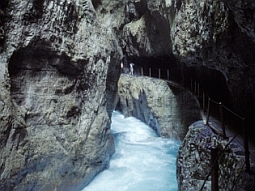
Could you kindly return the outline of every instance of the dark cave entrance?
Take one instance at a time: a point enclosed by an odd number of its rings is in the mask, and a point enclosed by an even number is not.
[[[145,76],[149,76],[157,78],[159,78],[159,68],[160,70],[160,78],[165,79],[167,79],[178,82],[181,81],[181,69],[177,62],[176,58],[172,55],[160,55],[162,56],[150,57],[128,57],[123,59],[124,69],[124,73],[129,73],[129,65],[130,63],[134,63],[134,74],[137,75],[141,75],[141,67],[143,70],[143,75]]]
[[[208,101],[209,97],[212,101],[210,103],[210,115],[216,119],[221,122],[220,107],[218,103],[222,103],[224,106],[233,111],[235,110],[231,95],[226,80],[225,76],[218,70],[208,68],[204,66],[190,67],[184,66],[182,71],[183,79],[182,83],[184,87],[189,89],[196,94],[202,110],[203,108],[206,113],[208,112]],[[228,111],[225,109],[223,109],[223,116],[225,125],[235,128],[239,128],[241,121]]]
[[[201,66],[199,67],[183,67],[182,74],[182,84],[189,89],[192,89],[191,87],[192,85],[194,90],[194,88],[195,84],[197,87],[199,83],[199,90],[202,95],[203,90],[209,97],[217,102],[221,102],[226,106],[232,108],[233,104],[231,100],[231,96],[229,90],[226,80],[223,74],[218,70],[216,70],[204,67],[205,66]]]

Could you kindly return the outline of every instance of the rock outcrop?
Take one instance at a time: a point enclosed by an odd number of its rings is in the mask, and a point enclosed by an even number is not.
[[[114,31],[121,47],[123,51],[123,59],[124,67],[128,67],[130,62],[135,62],[136,66],[141,65],[147,66],[153,63],[155,68],[161,64],[171,65],[171,60],[175,60],[172,51],[171,32],[172,20],[174,13],[172,9],[172,1],[158,0],[160,1],[150,0],[134,0],[120,1],[114,0],[110,1],[106,0],[98,1],[96,11],[99,18],[103,23]]]
[[[218,188],[225,191],[232,190],[253,190],[255,181],[254,175],[244,172],[245,166],[244,148],[242,146],[239,141],[233,140],[229,145],[229,142],[232,138],[225,139],[214,133],[209,126],[205,125],[203,121],[198,121],[190,126],[189,130],[179,150],[177,158],[177,171],[178,189],[182,191],[205,190],[211,190],[211,178],[210,174],[212,166],[215,162],[211,162],[212,156],[211,152],[215,153],[215,159],[219,154],[218,163]]]
[[[122,54],[114,34],[99,22],[93,5],[90,0],[74,1],[65,0],[61,1],[40,0],[30,1],[15,1],[1,1],[0,66],[0,162],[0,190],[79,190],[84,186],[99,172],[108,166],[109,159],[114,150],[113,140],[110,135],[110,117],[112,109],[111,103],[117,90],[117,83],[120,72],[119,64]]]
[[[174,138],[182,140],[186,135],[188,126],[201,118],[200,106],[196,98],[187,90],[181,87],[175,86],[169,86],[165,81],[158,79],[154,79],[147,77],[134,77],[130,75],[122,74],[119,80],[118,85],[118,95],[116,103],[118,103],[117,108],[121,110],[126,117],[133,116],[143,121],[148,125],[154,129],[155,129],[159,136],[168,137]]]

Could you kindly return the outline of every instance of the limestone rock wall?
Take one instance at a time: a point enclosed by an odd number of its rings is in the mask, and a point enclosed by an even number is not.
[[[114,150],[113,140],[110,135],[110,116],[112,109],[111,103],[117,89],[117,83],[120,71],[118,66],[122,54],[115,36],[99,22],[91,0],[72,1],[68,0],[61,1],[41,0],[13,1],[1,1],[1,7],[0,78],[0,183],[0,190],[79,190],[84,186],[99,172],[107,167],[110,157]]]
[[[187,132],[187,127],[191,124],[197,120],[201,119],[200,110],[199,105],[195,97],[191,94],[187,90],[179,88],[170,88],[166,82],[162,80],[145,77],[135,77],[128,75],[123,74],[120,78],[118,85],[118,95],[119,97],[116,103],[119,101],[118,108],[122,110],[123,114],[127,117],[129,116],[133,116],[143,121],[154,129],[155,129],[158,135],[165,137],[170,137],[179,139],[183,139]]]
[[[162,55],[168,55],[172,54],[171,48],[172,50],[170,31],[170,26],[171,20],[173,13],[170,11],[172,2],[163,0],[133,0],[121,1],[113,0],[111,1],[103,0],[98,2],[96,11],[100,18],[107,26],[115,31],[120,43],[124,53],[128,57],[148,57]]]
[[[148,57],[160,55],[171,54],[171,41],[169,33],[170,31],[169,16],[170,18],[170,6],[166,5],[166,1],[158,1],[152,0],[144,1],[129,1],[126,5],[126,21],[132,21],[126,24],[123,29],[123,33],[124,41],[123,40],[124,51],[130,56],[150,56]]]

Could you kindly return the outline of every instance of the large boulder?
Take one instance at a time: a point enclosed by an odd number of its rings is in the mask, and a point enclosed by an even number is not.
[[[133,116],[143,121],[148,125],[155,129],[159,136],[176,138],[182,140],[186,134],[188,126],[201,118],[200,106],[196,98],[187,90],[177,85],[175,86],[169,86],[167,82],[159,79],[155,79],[147,77],[134,77],[127,74],[123,74],[120,78],[118,84],[118,100],[115,102],[118,103],[117,108],[121,110],[126,117]]]
[[[178,189],[182,191],[191,191],[200,190],[209,191],[211,190],[212,178],[211,174],[213,164],[215,169],[218,167],[217,176],[219,190],[229,191],[234,190],[238,190],[249,191],[254,189],[255,179],[254,175],[251,173],[245,173],[245,162],[244,149],[239,139],[232,139],[233,137],[224,138],[215,133],[209,126],[205,125],[203,121],[198,121],[190,126],[188,132],[179,149],[177,160],[177,173]],[[216,159],[218,165],[213,160]],[[214,123],[215,128],[217,123]]]

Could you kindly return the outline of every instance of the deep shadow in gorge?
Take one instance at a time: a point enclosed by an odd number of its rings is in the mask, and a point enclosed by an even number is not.
[[[148,74],[149,68],[151,68],[151,76],[157,78],[159,77],[159,69],[161,69],[161,78],[166,80],[166,75],[164,75],[165,70],[169,70],[169,79],[180,84],[188,89],[194,90],[195,82],[200,85],[200,92],[202,95],[203,90],[207,93],[209,97],[218,102],[221,102],[228,107],[232,108],[233,104],[232,102],[230,93],[227,85],[226,80],[222,73],[218,70],[214,70],[203,66],[197,67],[189,67],[182,63],[179,63],[173,55],[169,56],[170,55],[162,55],[164,56],[152,57],[128,57],[126,63],[124,60],[124,65],[127,69],[131,62],[135,63],[135,74],[141,75],[140,69],[143,68],[144,74],[146,76],[150,75]]]
[[[183,67],[183,79],[182,83],[186,88],[190,89],[194,92],[194,86],[199,84],[199,100],[202,107],[203,101],[203,90],[205,93],[205,107],[206,113],[208,106],[208,99],[209,97],[216,102],[221,103],[226,107],[239,116],[245,119],[245,124],[241,124],[243,120],[227,110],[223,108],[223,116],[225,125],[242,135],[243,135],[243,125],[247,128],[249,136],[249,140],[253,142],[253,138],[255,134],[254,125],[255,121],[254,116],[255,107],[254,109],[254,101],[251,92],[243,92],[243,97],[239,101],[239,103],[235,103],[235,95],[231,94],[228,85],[224,76],[220,71],[201,66],[199,67]],[[219,105],[211,102],[210,107],[210,114],[218,120],[221,121],[220,114]],[[241,91],[243,87],[239,87],[241,89],[236,91]],[[191,89],[191,83],[193,87]]]
[[[182,84],[186,87],[190,89],[191,89],[191,83],[193,87],[193,92],[194,90],[195,82],[197,87],[199,83],[199,90],[201,95],[203,91],[210,97],[210,98],[218,102],[221,102],[228,107],[232,108],[233,103],[232,103],[230,94],[229,89],[226,83],[226,80],[222,73],[218,70],[215,70],[207,68],[203,66],[197,67],[185,67],[184,65],[183,70],[183,80]]]

